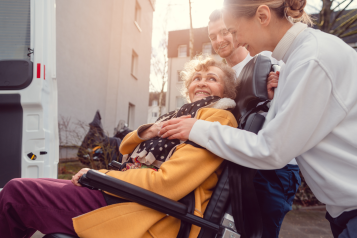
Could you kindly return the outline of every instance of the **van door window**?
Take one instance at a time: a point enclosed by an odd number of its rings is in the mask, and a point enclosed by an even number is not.
[[[0,60],[8,59],[28,59],[27,55],[29,52],[28,48],[30,48],[30,0],[13,0],[9,1],[0,1]]]

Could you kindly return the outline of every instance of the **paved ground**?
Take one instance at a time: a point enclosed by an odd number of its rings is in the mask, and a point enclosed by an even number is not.
[[[280,238],[333,238],[330,228],[329,223],[325,218],[325,211],[321,210],[293,210],[287,214],[283,222],[279,237]]]
[[[325,216],[325,211],[321,210],[294,210],[289,212],[285,218],[283,222],[282,228],[280,233],[279,238],[333,238],[329,225],[328,221],[324,218]],[[42,238],[43,236],[40,232],[36,232],[32,238]]]
[[[41,238],[45,235],[41,234],[43,233],[37,232],[30,238]]]

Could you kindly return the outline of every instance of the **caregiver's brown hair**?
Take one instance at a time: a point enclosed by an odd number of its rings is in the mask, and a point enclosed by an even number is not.
[[[180,76],[184,83],[182,90],[182,95],[186,97],[189,102],[190,100],[188,94],[188,89],[193,80],[194,73],[202,70],[207,71],[210,66],[216,67],[222,70],[224,74],[223,83],[224,81],[224,89],[223,96],[228,98],[235,99],[236,95],[236,85],[235,81],[236,77],[234,70],[226,64],[219,60],[214,59],[212,56],[206,55],[198,55],[192,60],[186,63],[184,67],[184,70],[180,72]]]
[[[306,6],[307,0],[224,0],[224,11],[229,12],[232,16],[236,18],[241,17],[253,17],[255,14],[259,6],[264,5],[268,6],[279,18],[285,18],[294,22],[302,22],[309,25],[312,25],[312,20],[310,16],[304,11],[304,7]]]

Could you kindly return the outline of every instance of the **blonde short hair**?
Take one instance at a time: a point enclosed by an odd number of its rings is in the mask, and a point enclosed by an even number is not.
[[[224,74],[224,79],[223,77],[224,85],[224,89],[223,96],[228,98],[235,99],[236,95],[236,75],[234,70],[226,64],[221,61],[215,59],[211,56],[207,55],[198,55],[193,59],[185,64],[184,70],[180,72],[180,76],[184,83],[183,87],[181,91],[183,96],[190,102],[188,91],[189,86],[192,82],[194,73],[202,70],[207,71],[209,67],[213,66],[218,68],[222,70]]]

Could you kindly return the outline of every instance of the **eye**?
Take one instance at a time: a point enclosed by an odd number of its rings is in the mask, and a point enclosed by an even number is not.
[[[199,81],[201,79],[198,77],[196,77],[192,80],[195,81]]]
[[[225,30],[223,30],[222,33],[223,36],[227,36],[229,33],[229,31]]]
[[[230,30],[227,31],[233,35],[237,34],[236,33],[236,31],[230,29]]]
[[[210,35],[209,38],[211,41],[215,41],[217,37],[214,35]]]
[[[217,81],[214,77],[210,77],[209,80],[212,81],[217,82]]]

